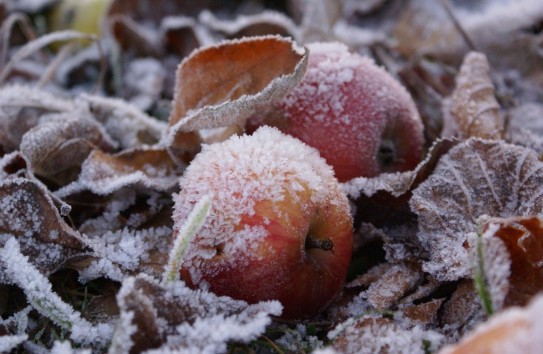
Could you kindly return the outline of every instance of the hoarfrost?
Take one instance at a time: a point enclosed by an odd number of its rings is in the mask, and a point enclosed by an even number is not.
[[[32,263],[40,269],[45,274],[51,273],[71,257],[84,252],[84,248],[79,234],[63,221],[58,211],[48,193],[42,186],[30,180],[21,178],[13,178],[0,182],[0,245],[6,242],[12,235],[16,237],[25,254],[31,256]]]
[[[91,153],[81,166],[81,172],[77,180],[56,191],[55,195],[61,198],[87,190],[99,195],[107,195],[126,187],[137,187],[144,189],[158,191],[171,191],[176,187],[183,168],[177,165],[170,157],[164,148],[156,147],[142,147],[131,150],[126,150],[113,155],[96,150]]]
[[[166,123],[158,121],[139,110],[136,106],[129,104],[122,100],[118,99],[87,95],[80,95],[79,100],[88,104],[90,110],[112,138],[118,142],[121,149],[135,148],[144,145],[152,145],[157,143],[166,131]]]
[[[19,245],[14,238],[10,238],[0,250],[0,261],[5,271],[6,277],[24,291],[28,301],[34,309],[44,316],[48,318],[60,327],[71,332],[71,339],[77,343],[86,344],[92,344],[103,347],[107,344],[111,336],[112,328],[107,324],[101,324],[94,326],[90,323],[81,317],[80,313],[76,311],[68,304],[64,302],[52,289],[52,285],[29,261],[28,257],[21,254]]]
[[[441,280],[454,280],[470,276],[469,249],[468,235],[477,231],[477,220],[480,216],[503,217],[541,214],[543,203],[543,193],[540,189],[543,182],[543,166],[533,150],[497,141],[489,141],[478,139],[471,139],[451,149],[439,162],[433,174],[414,191],[410,204],[413,211],[418,215],[419,225],[418,237],[421,244],[429,253],[429,260],[424,262],[423,269]]]
[[[136,351],[140,352],[144,351],[160,353],[168,352],[187,353],[218,353],[226,351],[226,343],[231,340],[247,342],[259,336],[271,322],[270,315],[280,315],[282,307],[277,301],[265,302],[252,305],[225,297],[219,297],[211,293],[199,290],[191,290],[182,282],[171,282],[164,286],[160,285],[158,281],[148,276],[142,274],[135,277],[126,278],[117,296],[118,303],[121,311],[120,318],[109,353],[124,353]]]
[[[4,335],[0,336],[0,352],[5,353],[7,353],[11,351],[28,339],[28,335],[24,334],[20,335]]]
[[[70,343],[69,341],[55,341],[52,348],[51,349],[50,354],[90,354],[93,352],[89,349],[74,349]]]
[[[188,269],[195,284],[203,283],[201,261],[217,255],[217,244],[221,243],[224,257],[218,257],[204,267],[206,274],[213,274],[220,269],[225,269],[248,261],[247,257],[239,257],[239,252],[246,253],[255,248],[265,246],[258,241],[269,234],[262,225],[252,225],[242,219],[255,216],[255,205],[264,201],[278,204],[290,197],[293,204],[301,200],[301,194],[305,189],[312,191],[309,196],[311,204],[317,206],[326,201],[335,208],[348,208],[346,197],[342,194],[331,169],[316,151],[294,138],[286,135],[271,127],[262,127],[250,136],[233,137],[222,143],[205,146],[203,151],[193,160],[180,182],[181,192],[174,197],[176,203],[173,218],[176,222],[174,235],[195,205],[205,195],[212,194],[214,198],[210,215],[187,251],[183,264]],[[258,257],[261,252],[254,252],[254,257]],[[279,207],[276,213],[284,213]],[[269,247],[270,252],[276,252],[273,248]]]
[[[307,65],[308,55],[307,50],[299,49],[291,40],[275,36],[262,36],[262,37],[228,41],[195,51],[180,64],[176,76],[176,89],[173,102],[174,107],[169,120],[169,130],[164,142],[170,147],[176,150],[179,138],[187,133],[202,129],[239,125],[244,126],[247,119],[255,113],[268,107],[270,102],[281,98],[302,79]]]
[[[488,139],[501,139],[504,131],[504,121],[500,114],[500,106],[497,101],[494,92],[494,87],[489,76],[490,69],[485,54],[474,52],[470,52],[465,57],[459,72],[456,78],[456,87],[450,99],[450,104],[444,106],[450,110],[444,112],[444,121],[443,136],[458,136],[464,139],[472,137],[476,137]]]
[[[509,354],[520,353],[533,354],[540,353],[543,346],[543,337],[541,333],[543,329],[543,295],[538,295],[528,306],[521,308],[515,307],[507,309],[491,318],[486,322],[479,325],[469,334],[462,339],[459,343],[443,348],[438,354],[466,353],[471,352],[484,351],[490,353],[498,353]]]
[[[426,346],[429,346],[428,350],[435,351],[440,346],[444,339],[442,335],[436,332],[429,330],[425,330],[421,327],[416,325],[409,328],[405,328],[400,324],[384,318],[363,318],[355,321],[350,320],[340,325],[334,330],[328,334],[329,339],[332,340],[332,347],[339,352],[347,354],[353,353],[360,354],[367,354],[387,352],[391,353],[414,354],[422,354],[426,353]]]

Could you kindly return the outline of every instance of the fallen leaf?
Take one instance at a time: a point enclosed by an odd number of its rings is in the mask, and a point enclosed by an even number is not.
[[[443,136],[457,136],[463,139],[474,137],[489,139],[502,139],[504,132],[504,121],[500,113],[500,106],[497,101],[494,92],[494,86],[489,76],[490,69],[485,54],[474,52],[470,52],[465,57],[459,72],[456,78],[456,87],[450,99],[450,103],[445,106]]]
[[[21,141],[20,148],[21,152],[29,161],[34,172],[38,175],[45,177],[61,186],[76,179],[82,163],[95,147],[109,150],[113,148],[111,141],[99,123],[92,116],[85,108],[75,110],[61,114],[47,115],[42,115],[37,125],[25,133]]]
[[[497,237],[502,240],[506,247],[510,257],[510,274],[507,278],[509,287],[506,289],[506,297],[504,302],[504,306],[525,306],[535,295],[543,290],[543,220],[539,217],[516,217],[511,218],[499,219],[494,218],[486,221],[484,229],[492,231],[490,236]]]
[[[244,126],[247,119],[257,111],[268,108],[272,102],[285,96],[288,91],[301,80],[307,65],[308,53],[295,46],[291,40],[272,36],[263,36],[222,42],[221,44],[200,49],[194,52],[179,65],[176,75],[176,88],[166,141],[167,145],[173,150],[185,150],[182,140],[193,139],[196,130],[237,125]]]
[[[81,166],[81,172],[77,180],[55,192],[55,195],[61,198],[88,190],[98,195],[107,195],[126,187],[135,186],[146,190],[163,191],[170,191],[175,189],[178,185],[183,169],[176,164],[164,148],[156,147],[144,147],[124,151],[113,155],[97,150],[93,151]]]
[[[364,317],[356,320],[349,320],[335,328],[328,336],[331,341],[332,348],[341,353],[349,354],[354,353],[360,354],[385,353],[405,353],[422,354],[426,352],[424,348],[429,347],[430,350],[435,350],[439,347],[443,340],[443,336],[436,332],[429,330],[428,331],[417,325],[409,327],[396,322],[392,319],[375,317]]]
[[[199,14],[199,20],[212,30],[224,33],[227,38],[231,39],[255,36],[272,35],[279,35],[285,37],[291,37],[296,39],[298,35],[298,30],[296,25],[290,18],[279,12],[271,11],[265,11],[252,15],[241,15],[232,20],[225,20],[217,17],[211,12],[206,10]]]
[[[226,352],[226,343],[231,340],[242,342],[248,342],[263,333],[267,325],[271,322],[270,315],[280,315],[281,305],[277,302],[263,302],[252,305],[226,297],[219,297],[206,291],[189,289],[183,282],[174,282],[164,287],[152,278],[144,275],[126,278],[117,296],[120,313],[120,317],[110,351],[116,353],[134,353],[152,349],[161,349],[165,351],[186,352]]]
[[[44,274],[49,274],[56,270],[70,259],[87,251],[81,241],[81,236],[64,221],[45,188],[30,180],[21,178],[6,179],[0,182],[0,244],[6,243],[8,237],[15,236],[21,247],[22,253],[30,257],[32,263]]]
[[[518,353],[535,354],[540,352],[543,345],[543,338],[541,335],[543,325],[541,313],[543,313],[543,298],[540,294],[529,304],[525,307],[521,308],[514,307],[506,310],[494,316],[487,322],[480,324],[470,333],[465,336],[459,343],[446,346],[439,351],[439,354],[475,354],[498,353],[509,354]]]
[[[470,244],[467,236],[477,232],[479,217],[486,215],[492,217],[501,217],[539,215],[543,209],[543,192],[539,191],[543,183],[543,173],[542,164],[533,150],[502,142],[477,139],[470,139],[453,148],[441,158],[432,175],[415,189],[410,204],[413,211],[418,217],[419,229],[418,236],[420,243],[429,254],[429,259],[423,263],[423,269],[441,280],[455,280],[472,275],[469,259],[469,248],[475,246]]]

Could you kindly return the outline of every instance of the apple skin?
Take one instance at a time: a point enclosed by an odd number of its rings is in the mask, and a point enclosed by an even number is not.
[[[285,308],[281,317],[288,319],[300,319],[313,317],[327,307],[343,287],[352,252],[352,220],[347,199],[333,175],[333,171],[316,151],[294,138],[281,133],[275,128],[263,127],[250,136],[233,137],[222,143],[205,146],[188,167],[181,181],[181,191],[175,197],[174,238],[193,206],[203,195],[213,194],[211,213],[189,246],[180,270],[181,278],[191,287],[204,289],[251,303],[269,300],[279,300]],[[320,239],[333,249],[311,247],[310,241],[319,243]]]
[[[337,178],[342,182],[358,177],[372,177],[384,172],[393,172],[411,170],[420,162],[424,142],[423,125],[413,100],[404,87],[383,69],[379,67],[369,58],[349,52],[347,47],[341,43],[309,43],[309,61],[307,70],[301,82],[283,99],[275,103],[269,112],[252,117],[246,126],[249,132],[262,125],[271,125],[317,149],[330,165],[334,168]]]

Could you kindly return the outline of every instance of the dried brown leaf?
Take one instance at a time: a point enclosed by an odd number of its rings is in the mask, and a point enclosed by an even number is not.
[[[509,110],[507,113],[508,122],[507,131],[508,140],[515,144],[525,146],[534,149],[541,157],[543,154],[543,120],[539,118],[543,117],[543,104],[535,102],[531,102],[522,104]]]
[[[125,149],[134,148],[144,145],[154,145],[160,140],[166,129],[166,124],[151,117],[138,109],[134,106],[120,99],[108,98],[97,96],[83,95],[79,98],[84,102],[88,104],[90,110],[96,119],[101,123],[108,134],[117,142],[120,149]]]
[[[432,175],[415,189],[410,204],[412,209],[418,216],[419,228],[418,237],[421,244],[429,253],[429,259],[423,265],[423,269],[441,280],[454,280],[471,275],[471,266],[469,260],[469,248],[474,246],[470,241],[469,236],[477,232],[478,220],[481,216],[501,217],[539,215],[543,209],[543,193],[541,189],[543,182],[543,166],[535,152],[532,150],[498,141],[470,139],[451,149],[448,154],[442,157]]]
[[[70,111],[74,109],[74,105],[71,101],[61,98],[47,91],[34,88],[16,85],[0,87],[0,144],[5,152],[9,152],[18,149],[23,135],[30,129],[37,124],[41,115],[48,113],[62,113]]]
[[[242,15],[238,16],[233,20],[224,20],[219,18],[209,11],[203,11],[199,16],[199,20],[204,24],[213,30],[224,33],[228,39],[256,36],[269,35],[279,35],[287,37],[297,38],[298,29],[293,21],[282,13],[267,10],[260,13],[252,15]]]
[[[285,96],[288,91],[301,80],[307,65],[308,53],[295,46],[291,40],[272,36],[265,36],[223,42],[218,45],[208,47],[195,51],[179,65],[176,76],[176,90],[173,103],[173,109],[170,116],[167,143],[173,150],[184,150],[182,140],[193,137],[194,133],[189,133],[201,129],[224,127],[235,125],[244,126],[247,119],[257,111],[268,108],[270,103]]]
[[[445,106],[450,110],[444,114],[444,129],[443,134],[446,136],[454,135],[464,139],[472,137],[476,137],[488,139],[502,139],[504,132],[504,121],[500,113],[500,106],[497,101],[494,92],[494,86],[489,76],[490,69],[485,54],[474,52],[470,52],[465,57],[459,72],[456,78],[456,87],[450,99],[450,104]]]
[[[424,276],[419,266],[412,264],[394,264],[382,274],[379,280],[371,284],[365,292],[365,296],[370,304],[378,310],[385,310],[397,305],[401,298],[418,287],[422,283]]]
[[[110,351],[116,353],[137,353],[150,349],[161,348],[166,351],[187,352],[222,352],[226,350],[226,341],[231,340],[246,342],[257,337],[271,321],[268,315],[277,315],[281,312],[279,302],[260,303],[252,305],[226,297],[219,297],[209,292],[191,290],[182,282],[166,285],[162,285],[152,278],[144,275],[125,279],[117,297],[120,310],[120,318]]]
[[[412,323],[424,326],[434,325],[434,328],[437,324],[438,313],[445,299],[441,298],[418,304],[408,306],[401,309],[402,314],[408,319],[412,321]]]
[[[211,35],[198,24],[193,18],[181,16],[177,16],[175,17],[168,17],[163,20],[161,24],[161,31],[163,34],[163,38],[165,49],[168,53],[172,53],[177,55],[181,58],[183,58],[199,47],[211,41]]]
[[[92,117],[88,111],[84,108],[61,114],[47,115],[42,115],[37,125],[24,134],[20,146],[21,152],[29,161],[33,170],[36,174],[55,182],[59,185],[63,185],[77,178],[82,163],[94,148],[112,149],[111,139],[107,135],[99,123]]]
[[[128,187],[137,187],[145,190],[160,191],[171,191],[177,187],[179,178],[183,169],[176,164],[164,148],[156,147],[143,147],[124,151],[113,155],[97,150],[93,151],[81,166],[81,172],[77,180],[54,193],[61,198],[88,190],[98,195],[107,195]]]
[[[43,273],[48,274],[56,270],[68,260],[78,254],[84,253],[84,248],[80,235],[63,220],[47,191],[37,183],[27,179],[13,178],[0,182],[0,242],[4,244],[12,235],[17,238],[23,252]]]
[[[137,56],[143,57],[148,56],[156,57],[162,53],[162,46],[161,39],[157,30],[143,26],[132,18],[124,15],[116,15],[109,18],[109,23],[113,35],[116,41],[125,52],[129,52]]]
[[[441,335],[432,331],[427,331],[416,325],[411,327],[398,323],[393,320],[385,318],[379,318],[365,317],[352,322],[348,321],[341,325],[328,335],[332,342],[332,348],[341,353],[349,354],[354,353],[360,354],[391,353],[414,353],[421,354],[425,353],[425,346],[430,350],[436,350],[444,339]]]
[[[511,308],[494,316],[487,322],[481,324],[470,333],[463,338],[459,343],[447,346],[442,349],[438,354],[477,354],[496,353],[509,354],[518,353],[535,354],[540,352],[543,345],[543,338],[540,333],[543,329],[543,323],[541,314],[543,313],[543,298],[540,294],[528,306],[521,308]]]
[[[487,230],[493,228],[492,233],[494,237],[497,237],[503,241],[511,258],[511,266],[509,278],[509,290],[505,299],[504,306],[513,306],[517,305],[524,306],[528,303],[533,296],[543,290],[543,220],[539,217],[518,217],[520,218],[491,219],[486,222],[485,227]]]
[[[485,318],[485,314],[480,304],[478,295],[472,280],[461,280],[457,287],[448,300],[444,303],[440,312],[440,323],[450,337],[453,338],[463,334],[472,329],[476,324],[480,322]]]

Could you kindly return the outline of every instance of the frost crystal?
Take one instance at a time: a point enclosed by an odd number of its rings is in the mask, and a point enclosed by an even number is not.
[[[111,333],[110,325],[102,324],[95,327],[90,323],[81,317],[81,315],[61,299],[57,294],[53,292],[51,283],[34,267],[30,264],[28,258],[20,253],[19,245],[15,239],[11,237],[0,250],[0,263],[4,267],[7,278],[23,290],[31,306],[44,316],[51,320],[60,327],[71,332],[71,339],[78,343],[87,344],[94,344],[100,346],[105,346],[109,340]]]
[[[532,215],[540,215],[543,208],[543,166],[536,153],[532,150],[498,141],[489,141],[477,139],[471,139],[453,148],[440,161],[433,174],[414,191],[410,204],[413,211],[418,214],[419,226],[418,238],[421,244],[429,252],[430,258],[423,264],[423,269],[441,280],[454,280],[470,276],[469,247],[475,246],[469,244],[468,235],[477,231],[477,221],[480,216],[502,217]]]
[[[182,282],[169,282],[164,288],[156,280],[144,275],[126,278],[117,296],[118,303],[121,311],[120,318],[109,353],[122,353],[146,351],[150,353],[219,353],[227,351],[226,343],[231,340],[243,342],[248,342],[262,334],[271,321],[270,315],[279,315],[282,307],[277,301],[259,303],[254,305],[224,297],[220,297],[204,291],[190,289]]]

